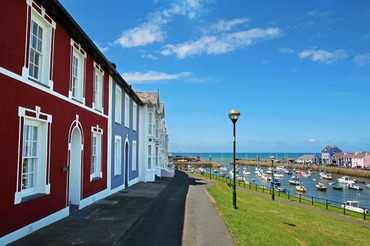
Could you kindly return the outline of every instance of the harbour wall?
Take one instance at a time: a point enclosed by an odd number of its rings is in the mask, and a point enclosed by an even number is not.
[[[291,169],[297,168],[302,170],[306,170],[311,169],[315,171],[322,172],[327,172],[335,174],[340,174],[344,176],[352,176],[366,178],[370,178],[370,171],[358,169],[344,168],[338,167],[316,166],[318,165],[308,165],[292,163],[275,163],[274,161],[274,167],[279,166],[285,166]],[[236,159],[236,164],[241,166],[244,165],[252,166],[271,167],[271,161],[269,160],[258,160],[258,161],[254,159],[238,159],[237,161]],[[233,163],[231,160],[230,164],[232,165]]]

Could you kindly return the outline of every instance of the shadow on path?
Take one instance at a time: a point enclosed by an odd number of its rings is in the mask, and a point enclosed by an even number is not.
[[[185,173],[177,170],[173,180],[159,195],[153,204],[151,208],[147,210],[144,214],[116,244],[117,245],[181,245],[184,225],[185,207],[187,194],[190,186],[207,185],[201,179],[190,177]]]

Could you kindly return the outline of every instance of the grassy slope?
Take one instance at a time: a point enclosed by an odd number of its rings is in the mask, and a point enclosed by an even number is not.
[[[208,188],[208,192],[216,201],[215,205],[228,226],[238,245],[342,245],[369,245],[370,241],[370,230],[359,225],[309,210],[276,201],[274,202],[269,199],[238,191],[237,192],[237,210],[232,209],[232,190],[224,184],[218,184],[220,185]]]

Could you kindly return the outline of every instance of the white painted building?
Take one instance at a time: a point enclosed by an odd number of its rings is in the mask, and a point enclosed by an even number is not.
[[[164,116],[164,107],[159,101],[159,91],[155,92],[136,92],[140,99],[143,101],[144,105],[139,108],[140,119],[139,126],[139,155],[141,168],[139,168],[139,180],[142,182],[151,182],[155,180],[155,176],[161,177],[161,170],[168,161],[167,160],[168,153],[166,144],[164,149],[164,142],[161,141],[163,132],[161,127]],[[165,142],[168,143],[168,135]]]

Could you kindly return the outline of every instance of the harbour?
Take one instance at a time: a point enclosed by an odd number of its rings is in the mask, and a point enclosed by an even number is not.
[[[319,177],[320,171],[324,171],[322,166],[316,166],[318,167],[310,177],[304,177],[294,173],[292,175],[288,175],[281,171],[277,172],[283,174],[283,178],[278,179],[282,185],[279,185],[292,195],[298,196],[299,193],[296,192],[295,186],[290,184],[289,181],[294,175],[298,176],[301,183],[307,190],[304,195],[315,197],[331,202],[335,205],[335,202],[344,203],[347,201],[358,201],[360,207],[370,209],[370,189],[366,188],[369,183],[370,185],[370,179],[362,177],[334,173],[329,171],[333,179],[331,180],[324,179]],[[245,165],[239,165],[239,170],[238,175],[245,178],[248,182],[262,186],[270,187],[270,181],[268,181],[258,177],[255,173],[257,166]],[[225,177],[230,179],[230,171],[234,169],[231,161],[230,155],[226,154],[221,157],[220,153],[212,153],[208,154],[202,154],[203,159],[207,158],[204,156],[210,155],[217,158],[212,158],[212,162],[221,164],[227,169]],[[348,176],[350,180],[359,179],[363,180],[364,183],[355,184],[362,187],[364,190],[357,190],[349,189],[347,185],[339,182],[337,180],[344,176]],[[209,165],[207,166],[202,166],[207,174],[211,168],[212,175],[220,175],[219,173],[219,168],[214,168]],[[271,168],[271,161],[268,162],[267,157],[272,154],[265,154],[265,162],[270,164],[259,168],[261,168],[265,174],[270,166]],[[323,183],[327,187],[326,191],[318,190],[316,186],[319,182]],[[189,164],[196,168],[202,167],[195,162],[189,162],[181,166],[187,168]],[[245,167],[250,170],[251,175],[243,176],[243,169]],[[283,163],[274,163],[274,167],[281,166],[287,166]],[[239,160],[247,154],[239,154]],[[333,187],[342,187],[341,191]],[[218,169],[218,173],[215,173],[215,169]],[[304,165],[295,165],[298,167]],[[328,184],[334,182],[332,185]]]

